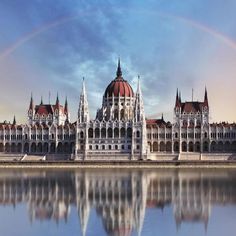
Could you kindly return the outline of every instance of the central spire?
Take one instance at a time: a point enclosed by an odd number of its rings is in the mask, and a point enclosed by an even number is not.
[[[118,62],[117,73],[116,71],[117,78],[122,76],[122,73],[120,63],[120,59],[119,57]]]

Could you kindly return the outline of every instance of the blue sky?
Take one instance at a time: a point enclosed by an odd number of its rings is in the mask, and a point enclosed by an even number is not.
[[[88,97],[91,116],[95,116],[96,109],[101,106],[102,97],[106,87],[115,76],[117,57],[121,58],[122,67],[124,78],[129,81],[135,91],[137,75],[140,75],[146,113],[148,117],[160,117],[162,112],[167,119],[172,120],[175,95],[177,87],[181,90],[183,101],[191,99],[192,88],[194,88],[194,100],[203,100],[204,89],[207,85],[212,121],[220,121],[227,120],[231,122],[236,120],[236,112],[235,108],[236,98],[236,26],[236,2],[232,0],[142,0],[121,1],[41,0],[0,0],[0,79],[1,83],[0,98],[0,120],[12,120],[14,113],[19,122],[26,122],[26,117],[31,91],[33,94],[35,103],[39,103],[42,94],[45,104],[49,101],[49,90],[51,94],[51,102],[54,102],[58,91],[62,104],[67,95],[72,120],[75,120],[78,107],[82,78],[85,77],[88,93]]]

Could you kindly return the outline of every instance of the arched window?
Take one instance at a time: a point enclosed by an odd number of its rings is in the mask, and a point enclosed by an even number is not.
[[[115,120],[118,119],[118,112],[117,108],[114,112],[114,118]]]
[[[120,115],[120,119],[123,120],[125,118],[124,115],[124,109],[121,109]]]
[[[80,133],[80,138],[83,139],[84,138],[84,134],[82,130]]]
[[[127,136],[128,138],[132,138],[132,128],[129,127],[127,130]]]
[[[95,138],[99,138],[100,136],[100,132],[99,128],[96,128],[95,131]]]
[[[123,126],[120,130],[120,135],[121,137],[125,137],[125,128]]]
[[[88,132],[88,136],[89,138],[93,138],[93,129],[91,128],[89,128]]]
[[[101,130],[101,136],[102,138],[106,138],[106,130],[107,129],[103,128]]]
[[[139,138],[140,136],[140,131],[137,131],[136,133],[136,137]]]
[[[117,138],[119,137],[119,130],[120,129],[116,128],[114,130],[114,137]]]
[[[112,138],[113,137],[112,132],[112,128],[108,128],[108,138]]]
[[[175,136],[175,138],[178,138],[178,133],[176,131]]]

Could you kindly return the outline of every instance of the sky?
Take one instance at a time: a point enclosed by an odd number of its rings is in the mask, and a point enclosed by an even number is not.
[[[62,105],[67,95],[72,122],[76,119],[83,76],[85,78],[91,117],[95,117],[96,110],[101,107],[103,94],[107,86],[115,77],[118,57],[120,57],[124,80],[128,80],[135,92],[138,74],[140,76],[146,116],[150,118],[159,118],[163,112],[165,119],[172,121],[177,87],[181,91],[182,101],[192,101],[192,87],[194,100],[203,101],[205,86],[207,86],[210,109],[211,122],[236,121],[236,16],[236,0],[132,0],[128,1],[102,0],[0,0],[0,121],[12,121],[15,114],[18,123],[25,123],[27,119],[27,111],[32,92],[35,104],[39,104],[42,96],[44,103],[55,103],[57,91]]]

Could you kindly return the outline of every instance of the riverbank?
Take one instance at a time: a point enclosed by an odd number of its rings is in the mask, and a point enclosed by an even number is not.
[[[63,169],[92,168],[94,169],[99,168],[126,168],[124,169],[130,168],[134,169],[165,168],[236,168],[236,161],[181,161],[175,160],[177,161],[57,161],[26,161],[22,162],[14,161],[16,162],[8,161],[0,161],[0,168],[27,168],[25,169],[32,168],[42,169],[53,168]]]

